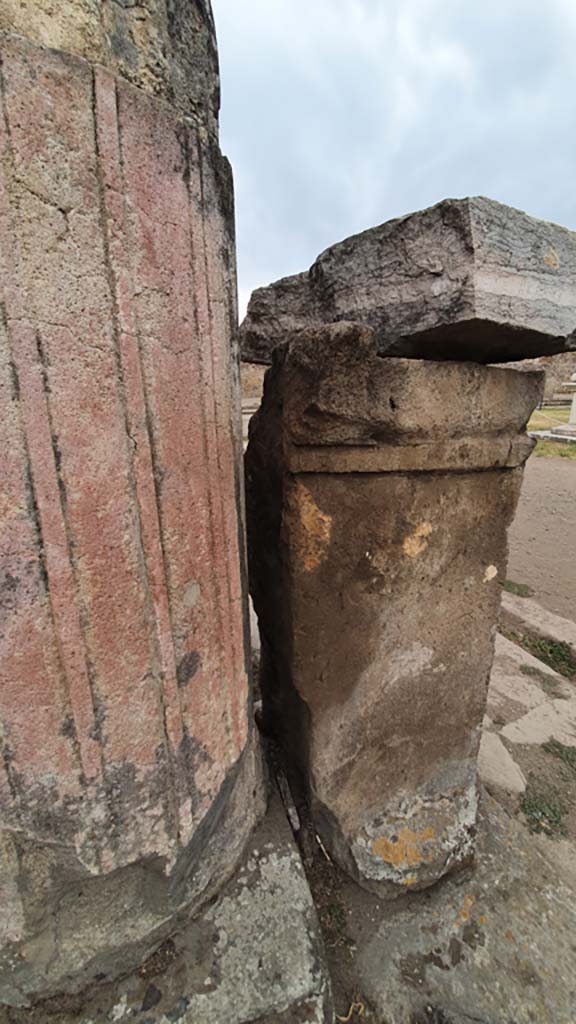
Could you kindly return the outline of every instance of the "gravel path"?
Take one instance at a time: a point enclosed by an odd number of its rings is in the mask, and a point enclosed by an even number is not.
[[[528,584],[533,590],[535,599],[553,612],[576,621],[576,460],[557,458],[532,456],[527,464],[521,496],[516,517],[509,534],[510,552],[508,578],[515,582]]]

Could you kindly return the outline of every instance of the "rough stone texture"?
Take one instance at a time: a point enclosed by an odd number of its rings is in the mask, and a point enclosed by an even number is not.
[[[556,862],[556,841],[532,836],[491,798],[485,795],[480,813],[478,848],[474,871],[457,877],[395,908],[357,907],[349,913],[348,935],[357,947],[355,959],[357,989],[374,1009],[373,1020],[387,1024],[537,1024],[544,1021],[556,1024],[573,1024],[576,1014],[574,919],[576,911],[576,876]],[[344,907],[348,906],[348,891],[344,891]]]
[[[537,219],[486,198],[480,198],[446,200],[426,210],[397,219],[342,241],[323,252],[308,271],[254,291],[240,333],[243,360],[267,363],[275,346],[294,330],[334,321],[355,320],[374,328],[381,355],[480,362],[504,362],[576,349],[576,233]]]
[[[181,931],[152,954],[136,971],[115,984],[101,986],[67,1002],[55,1000],[33,1011],[13,1011],[0,1018],[3,1024],[100,1024],[135,1021],[139,1024],[332,1024],[330,987],[315,909],[297,849],[278,796],[273,795],[267,815],[252,838],[236,874],[213,903],[197,918],[185,922]]]
[[[70,53],[105,67],[147,92],[164,99],[216,135],[220,99],[217,50],[213,18],[209,0],[67,0],[63,3],[52,0],[2,0],[0,11],[0,31],[18,34],[37,44]]]
[[[542,389],[542,376],[479,366],[378,358],[370,329],[346,323],[304,332],[278,353],[265,381],[263,405],[252,421],[246,458],[251,589],[262,635],[262,684],[265,726],[278,737],[292,773],[310,804],[314,824],[335,859],[364,884],[387,896],[429,884],[472,854],[476,811],[476,763],[501,587],[506,574],[506,529],[515,511],[524,461],[533,445],[523,430]]]
[[[172,927],[178,907],[195,905],[229,875],[262,808],[259,762],[251,729],[245,638],[247,619],[242,573],[236,354],[230,345],[235,309],[231,184],[226,163],[205,134],[163,102],[79,59],[5,35],[2,43],[0,222],[0,383],[2,475],[0,495],[3,620],[0,635],[2,758],[0,817],[3,843],[0,998],[15,1005],[60,989],[75,989],[99,974],[122,969]],[[82,6],[61,5],[72,17]]]

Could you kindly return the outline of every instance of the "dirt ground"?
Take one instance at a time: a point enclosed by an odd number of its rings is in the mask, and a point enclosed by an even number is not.
[[[552,612],[576,620],[576,460],[548,457],[532,456],[527,463],[522,492],[515,520],[509,534],[510,549],[508,578],[514,582],[527,584],[534,592],[534,598]]]

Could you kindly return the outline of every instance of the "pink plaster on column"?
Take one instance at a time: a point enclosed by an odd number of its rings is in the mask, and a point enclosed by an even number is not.
[[[55,843],[83,870],[99,875],[149,860],[173,871],[179,899],[196,899],[230,869],[255,818],[253,758],[245,807],[236,798],[250,730],[243,618],[245,612],[234,423],[236,418],[231,328],[235,314],[234,253],[222,160],[214,143],[164,103],[81,61],[8,37],[3,39],[0,202],[2,297],[0,396],[2,423],[1,555],[8,612],[0,639],[0,704],[4,757],[0,824],[41,843]],[[205,847],[219,821],[225,837],[216,854]],[[168,919],[175,903],[161,911]]]

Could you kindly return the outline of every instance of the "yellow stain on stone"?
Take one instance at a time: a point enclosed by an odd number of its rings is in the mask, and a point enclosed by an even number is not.
[[[468,893],[464,898],[462,907],[459,912],[460,917],[461,921],[466,922],[470,919],[470,909],[474,906],[476,902],[476,897]]]
[[[544,261],[547,265],[549,267],[554,270],[558,270],[560,265],[560,259],[556,250],[551,246],[546,253],[544,257]]]
[[[415,558],[422,554],[426,549],[428,545],[428,539],[433,531],[432,525],[428,522],[423,522],[418,526],[414,532],[406,537],[403,542],[403,550],[406,555],[411,558]]]
[[[294,545],[297,557],[302,564],[306,572],[312,572],[318,568],[325,556],[330,543],[332,528],[332,517],[320,510],[310,492],[301,482],[297,482],[293,494],[293,499],[297,511],[295,528]]]
[[[434,840],[435,834],[432,828],[425,829],[421,834],[409,828],[403,828],[398,831],[397,839],[391,840],[384,836],[376,838],[372,845],[372,850],[375,856],[399,869],[420,867],[423,863],[433,861],[433,855],[427,855],[423,848],[426,843]]]

